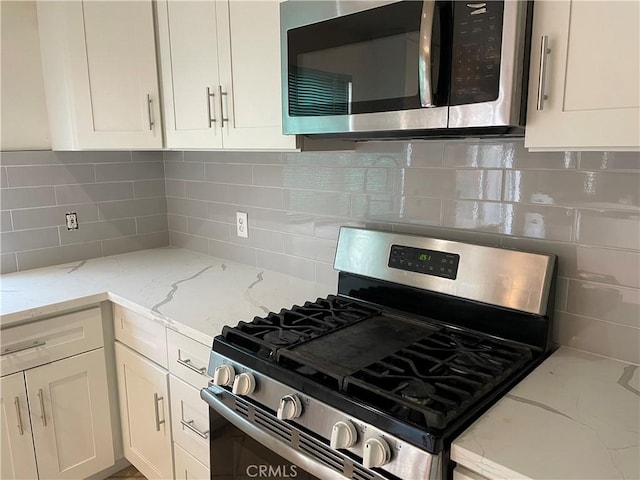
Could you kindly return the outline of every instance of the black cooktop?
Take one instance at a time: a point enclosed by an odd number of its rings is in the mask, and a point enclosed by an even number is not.
[[[441,430],[464,414],[471,405],[522,369],[532,358],[532,351],[527,347],[481,333],[449,326],[423,318],[406,316],[341,297],[330,296],[261,317],[256,317],[251,323],[241,322],[235,327],[224,327],[222,337],[215,339],[257,357],[300,379],[303,392],[311,385],[320,386],[320,400],[329,401],[334,393],[421,429]]]

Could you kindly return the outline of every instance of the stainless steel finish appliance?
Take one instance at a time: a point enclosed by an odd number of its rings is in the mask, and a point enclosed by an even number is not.
[[[289,0],[281,4],[281,45],[283,128],[285,134],[317,134],[356,138],[372,138],[459,134],[519,134],[523,132],[532,4],[524,0],[475,2],[451,1],[399,1]]]
[[[342,227],[334,265],[339,272],[338,293],[224,328],[222,334],[214,339],[208,370],[214,381],[200,395],[210,405],[212,478],[219,478],[233,457],[233,475],[257,476],[261,472],[274,478],[346,478],[362,480],[451,479],[452,466],[448,456],[451,441],[489,406],[544,359],[549,351],[555,257],[417,236]]]

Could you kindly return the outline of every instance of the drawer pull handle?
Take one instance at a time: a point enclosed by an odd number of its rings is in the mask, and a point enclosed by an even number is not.
[[[24,435],[24,431],[20,408],[19,397],[16,396],[14,399],[14,402],[16,410],[17,420],[17,424],[18,430],[20,435]]]
[[[47,425],[46,413],[44,405],[44,397],[42,389],[40,389],[39,388],[37,396],[38,395],[41,412],[40,418],[41,418],[43,427],[44,426],[45,428]]]
[[[209,431],[203,432],[197,429],[194,425],[194,420],[184,421],[186,420],[181,420],[181,424],[185,427],[190,430],[204,439],[208,439],[209,435]]]
[[[163,400],[163,397],[158,395],[158,393],[154,393],[154,403],[155,413],[156,431],[160,432],[160,425],[165,423],[165,420],[160,420],[159,411],[159,402]]]
[[[204,376],[206,371],[206,367],[197,367],[192,363],[191,359],[184,359],[180,358],[181,353],[178,349],[178,354],[177,363],[199,374]]]
[[[1,355],[11,354],[26,350],[33,348],[41,347],[46,345],[46,340],[31,340],[23,342],[7,346],[2,349]]]

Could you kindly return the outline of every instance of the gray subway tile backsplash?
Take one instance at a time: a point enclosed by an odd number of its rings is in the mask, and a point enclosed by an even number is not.
[[[3,239],[1,260],[3,273],[169,244],[267,269],[274,270],[335,287],[337,275],[332,265],[339,228],[346,225],[430,236],[559,255],[554,338],[559,343],[628,361],[637,360],[640,329],[640,154],[624,152],[528,152],[520,139],[480,140],[382,141],[356,143],[353,150],[302,152],[10,152],[0,155],[0,184]],[[235,212],[248,212],[249,239],[238,238],[235,233]],[[68,210],[78,211],[80,230],[75,232],[64,229],[64,213]],[[80,243],[60,245],[76,238]]]
[[[11,231],[13,228],[12,223],[11,212],[8,210],[4,210],[0,211],[0,232]]]
[[[341,225],[391,230],[510,248],[556,254],[559,258],[556,306],[557,323],[555,337],[560,342],[618,358],[635,359],[627,350],[617,357],[613,347],[619,335],[638,335],[640,326],[632,321],[637,314],[640,284],[640,157],[633,153],[607,152],[528,152],[519,139],[494,139],[358,143],[353,151],[284,153],[266,162],[259,153],[185,152],[185,159],[210,173],[200,185],[196,200],[181,184],[167,178],[169,225],[173,244],[188,247],[182,232],[189,218],[201,217],[204,203],[209,220],[228,224],[229,241],[209,240],[209,253],[264,268],[270,268],[307,279],[314,277],[317,282],[334,286],[337,277],[332,265],[336,239]],[[249,211],[249,240],[235,237],[235,211]],[[612,337],[600,346],[588,331],[591,327]],[[215,199],[221,186],[228,186],[227,201],[207,200],[207,195]],[[251,165],[253,187],[244,185]],[[207,237],[187,236],[190,242]]]
[[[94,241],[87,243],[74,245],[60,246],[35,250],[19,252],[17,254],[17,265],[20,270],[24,270],[74,262],[80,262],[92,258],[103,256],[102,241]]]
[[[147,249],[163,247],[169,245],[169,234],[166,230],[162,232],[157,232],[117,238],[109,239],[102,242],[104,256],[114,255]]]
[[[169,244],[163,154],[159,152],[98,151],[78,152],[24,152],[1,153],[0,162],[8,180],[0,189],[1,196],[3,273],[83,260],[108,254]],[[67,230],[65,223],[65,213],[77,213],[79,225],[78,230]]]
[[[153,162],[137,162],[121,164],[100,164],[95,166],[95,176],[96,182],[103,182],[126,181],[137,180],[164,179],[164,167],[162,162],[155,161]]]
[[[42,207],[56,205],[56,197],[54,187],[49,186],[45,187],[2,188],[0,191],[0,208],[4,210],[11,209],[16,209],[36,207]],[[76,202],[64,202],[67,203],[78,203]]]
[[[74,165],[53,165],[31,166],[23,166],[7,167],[8,187],[39,186],[74,184],[83,184],[95,182],[95,171],[93,165],[79,164]]]
[[[0,236],[0,243],[2,246],[2,253],[13,253],[22,251],[55,246],[60,244],[58,233],[58,229],[53,227],[27,230],[3,232]]]
[[[12,210],[13,224],[13,230],[27,230],[52,226],[60,226],[65,224],[65,213],[73,212],[77,214],[78,221],[81,223],[88,222],[96,222],[98,219],[98,209],[96,203],[88,203],[84,204],[79,204],[55,206],[32,208],[18,209]]]
[[[13,151],[9,152],[0,152],[0,165],[5,166],[12,165],[10,166],[23,165],[46,165],[52,163],[53,155],[51,151]]]

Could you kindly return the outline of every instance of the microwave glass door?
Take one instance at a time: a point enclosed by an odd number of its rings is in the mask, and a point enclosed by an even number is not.
[[[421,108],[419,69],[421,20],[423,3],[414,1],[395,3],[287,30],[288,62],[288,113],[290,117],[328,116],[401,111]],[[440,20],[438,14],[434,18],[431,48],[431,76],[437,83],[440,66]]]

